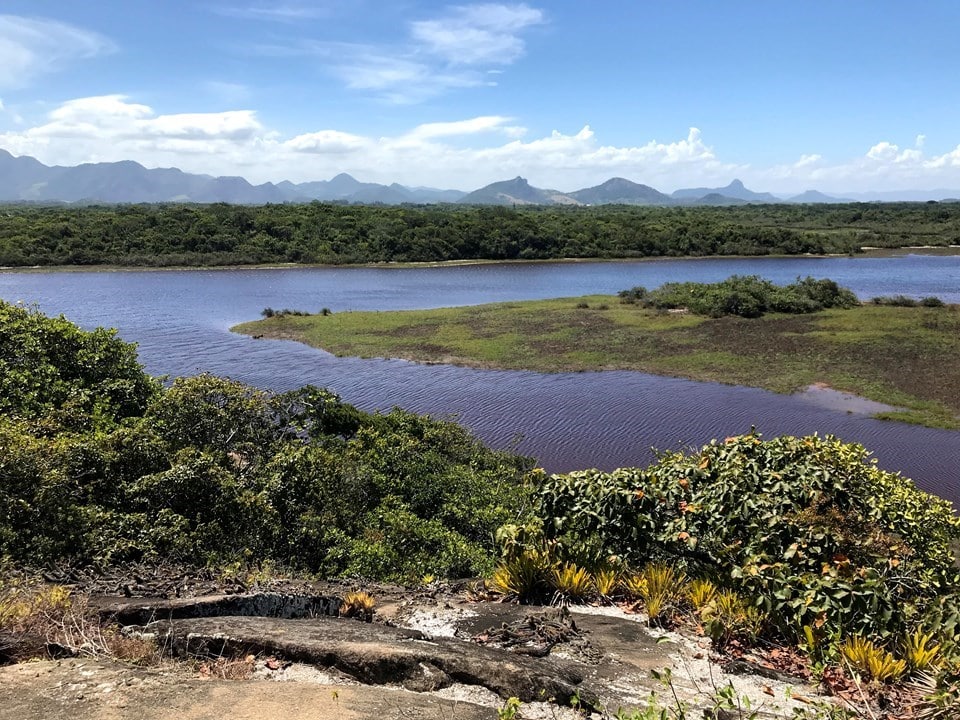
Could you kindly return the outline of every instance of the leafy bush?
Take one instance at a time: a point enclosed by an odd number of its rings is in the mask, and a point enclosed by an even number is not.
[[[874,297],[871,301],[874,305],[903,307],[917,307],[920,303],[916,299],[902,295],[898,295],[894,296],[884,296]]]
[[[311,313],[304,311],[286,308],[285,309],[277,310],[271,307],[266,307],[261,311],[261,315],[265,318],[292,316],[309,316]],[[323,315],[331,315],[329,308],[324,308],[322,312]]]
[[[39,313],[0,302],[0,430],[0,557],[43,566],[63,562],[108,564],[132,560],[169,559],[192,564],[269,561],[330,575],[361,574],[376,578],[405,579],[430,574],[449,576],[477,575],[492,569],[495,531],[504,523],[526,520],[529,460],[489,450],[458,425],[397,410],[379,416],[363,413],[326,390],[310,387],[277,395],[209,374],[177,379],[166,389],[143,373],[132,346],[116,339],[110,330],[82,331],[62,318],[49,319]]]
[[[826,437],[782,437],[764,441],[754,433],[713,442],[692,454],[666,453],[648,469],[622,469],[607,473],[591,470],[543,478],[537,488],[538,513],[548,538],[557,544],[558,556],[586,541],[637,566],[653,560],[682,564],[695,574],[707,574],[756,602],[778,634],[797,639],[804,625],[829,628],[831,633],[891,636],[917,624],[958,582],[951,545],[960,534],[960,524],[949,503],[917,490],[909,480],[878,469],[861,446]],[[940,627],[956,627],[952,604],[941,605]]]
[[[139,415],[159,390],[159,384],[144,373],[137,359],[135,346],[117,338],[115,331],[101,329],[85,332],[62,317],[50,318],[36,310],[0,300],[0,414],[29,421],[37,432],[52,434],[61,431],[81,431],[110,428],[123,419]]]
[[[665,284],[650,293],[641,287],[619,292],[621,302],[632,303],[641,302],[644,306],[660,309],[685,308],[696,314],[717,317],[729,315],[751,318],[758,317],[767,312],[794,313],[809,313],[835,307],[845,308],[857,305],[858,301],[851,291],[840,287],[835,281],[808,277],[782,287],[756,276],[733,276],[722,282],[711,284],[689,282]]]

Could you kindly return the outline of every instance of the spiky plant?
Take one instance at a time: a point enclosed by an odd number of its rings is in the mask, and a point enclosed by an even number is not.
[[[373,615],[376,602],[372,595],[364,591],[354,591],[346,593],[342,600],[340,612],[341,617],[355,617],[367,621],[371,620]]]
[[[578,566],[574,563],[568,562],[553,568],[551,575],[551,583],[555,591],[555,600],[560,603],[581,600],[593,593],[593,581],[589,572],[585,569]]]
[[[939,665],[942,659],[940,645],[934,642],[932,634],[926,633],[919,628],[904,639],[902,646],[902,656],[911,674],[930,669]]]
[[[893,682],[899,679],[906,673],[907,665],[904,660],[897,659],[885,649],[862,637],[857,636],[846,640],[840,646],[841,655],[851,667],[866,679],[879,683],[886,683]]]
[[[620,573],[618,569],[611,567],[602,567],[593,574],[593,582],[594,588],[598,596],[604,600],[609,600],[612,596],[616,594],[620,586]]]
[[[534,599],[543,594],[546,581],[548,562],[544,554],[531,550],[524,550],[504,560],[496,567],[491,577],[490,586],[497,592],[509,598],[515,598],[522,602]]]
[[[686,597],[695,611],[699,612],[708,605],[716,598],[718,591],[717,586],[711,581],[707,579],[695,579],[690,582],[686,589]]]

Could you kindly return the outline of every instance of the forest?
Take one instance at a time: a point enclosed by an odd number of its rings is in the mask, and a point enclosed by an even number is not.
[[[0,208],[0,266],[212,266],[285,263],[334,264],[476,260],[542,260],[564,258],[622,258],[739,255],[851,254],[868,247],[946,246],[960,244],[960,203],[911,203],[816,205],[761,205],[663,208],[630,206],[563,207],[364,206],[317,203],[252,206],[180,204],[70,207],[60,206],[10,205]]]

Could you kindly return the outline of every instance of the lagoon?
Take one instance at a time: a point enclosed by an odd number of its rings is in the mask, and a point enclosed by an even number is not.
[[[913,478],[922,487],[960,504],[960,433],[879,421],[822,405],[816,397],[786,397],[759,390],[624,372],[542,374],[414,364],[402,361],[341,358],[291,342],[255,340],[228,332],[231,325],[257,318],[264,307],[335,311],[412,309],[614,292],[637,285],[653,287],[669,281],[717,282],[733,274],[755,274],[783,284],[805,276],[830,277],[865,299],[878,295],[938,296],[947,302],[960,303],[960,256],[909,255],[879,258],[723,258],[640,261],[501,264],[425,267],[366,267],[103,272],[0,273],[0,298],[37,305],[46,314],[62,314],[84,327],[115,326],[123,339],[138,342],[141,359],[150,373],[174,376],[209,371],[277,391],[310,383],[328,387],[365,410],[394,407],[455,417],[494,447],[508,447],[533,456],[550,471],[648,464],[654,457],[652,449],[681,449],[755,428],[766,435],[828,433],[867,445],[883,467]]]

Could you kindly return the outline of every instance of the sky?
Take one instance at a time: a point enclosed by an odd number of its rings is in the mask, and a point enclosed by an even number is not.
[[[754,190],[793,194],[812,188],[833,193],[960,187],[960,3],[955,0],[741,0],[737,2],[628,0],[450,3],[415,0],[95,0],[1,0],[0,5],[0,148],[50,164],[135,160],[148,167],[176,167],[194,173],[243,176],[252,182],[324,180],[344,171],[363,181],[469,190],[521,174],[536,186],[569,191],[621,176],[668,192],[681,187],[722,186],[737,177]]]

